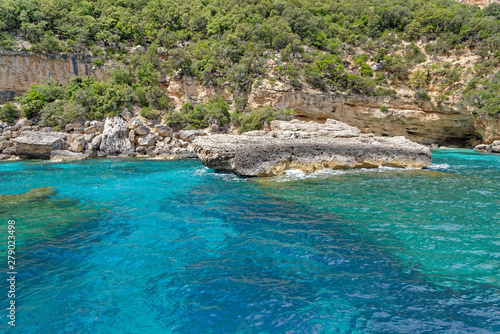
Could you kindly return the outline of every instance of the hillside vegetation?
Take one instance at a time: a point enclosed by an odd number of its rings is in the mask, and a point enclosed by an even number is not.
[[[205,85],[223,86],[229,84],[234,94],[236,112],[247,112],[245,97],[253,85],[258,85],[264,80],[271,82],[279,81],[298,90],[311,88],[329,92],[383,96],[409,95],[416,99],[432,99],[435,103],[458,102],[468,106],[474,114],[486,117],[497,117],[500,112],[500,85],[498,72],[500,61],[500,5],[495,3],[483,9],[446,0],[337,0],[314,1],[310,0],[244,0],[195,0],[191,1],[169,0],[3,0],[0,5],[1,46],[6,49],[28,49],[38,52],[89,52],[93,54],[95,67],[111,62],[113,70],[107,83],[87,78],[76,78],[65,89],[52,82],[34,87],[20,99],[23,116],[40,117],[48,123],[62,125],[80,115],[84,118],[97,118],[116,113],[125,106],[132,104],[147,108],[144,113],[153,117],[168,116],[173,122],[172,104],[159,88],[158,77],[171,74],[196,76]],[[147,51],[131,53],[135,45],[143,45]]]

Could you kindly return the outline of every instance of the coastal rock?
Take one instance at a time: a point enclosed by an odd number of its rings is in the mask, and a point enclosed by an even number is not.
[[[149,128],[146,126],[140,126],[134,129],[134,130],[136,134],[140,136],[144,136],[148,134],[149,134]]]
[[[64,131],[69,132],[78,127],[81,127],[83,124],[79,122],[74,122],[76,123],[70,123],[65,126]]]
[[[69,144],[69,149],[74,152],[83,152],[83,151],[85,147],[85,139],[83,134],[75,134],[71,136],[70,135]]]
[[[124,120],[128,122],[133,116],[133,114],[127,109],[129,108],[124,108],[120,114]]]
[[[78,153],[72,152],[68,150],[54,150],[53,152],[52,150],[50,157],[50,161],[59,162],[65,161],[69,161],[82,160],[87,158],[89,154]]]
[[[108,117],[105,121],[103,133],[101,138],[100,149],[102,152],[109,156],[118,155],[122,154],[125,152],[134,150],[131,144],[128,140],[127,128],[127,124],[119,115],[114,117]]]
[[[482,144],[478,145],[473,149],[480,152],[485,152],[500,153],[500,140],[497,140],[492,143],[488,145],[486,144]]]
[[[180,130],[177,134],[177,138],[181,139],[181,140],[190,142],[198,136],[199,136],[199,131],[197,130]]]
[[[289,169],[297,169],[307,172],[312,172],[325,169],[354,168],[369,168],[383,166],[411,168],[421,168],[431,165],[431,154],[429,148],[401,137],[377,137],[360,134],[359,130],[339,121],[327,120],[325,125],[312,122],[296,121],[291,122],[275,121],[271,122],[272,131],[268,132],[261,131],[239,135],[216,135],[196,138],[193,143],[194,148],[202,163],[208,167],[218,170],[231,172],[245,176],[270,176],[282,174]]]
[[[13,145],[12,144],[9,140],[4,140],[0,142],[0,151],[1,151]]]
[[[98,148],[100,146],[102,138],[102,135],[98,135],[96,136],[92,139],[91,144],[94,146],[92,147]]]
[[[140,137],[138,140],[138,145],[143,146],[154,146],[156,142],[155,137],[154,135],[150,134],[144,137]]]
[[[127,128],[130,129],[135,129],[143,125],[142,121],[137,118],[134,117],[134,118],[129,119],[128,123],[127,121]]]
[[[161,136],[166,137],[170,137],[172,134],[172,130],[170,127],[163,125],[155,125],[153,130]]]
[[[64,150],[67,146],[65,139],[65,134],[60,132],[53,132],[49,133],[41,132],[34,132],[30,131],[28,132],[24,132],[18,137],[14,139],[15,149],[16,154],[20,157],[27,158],[50,158],[51,152],[55,150]]]

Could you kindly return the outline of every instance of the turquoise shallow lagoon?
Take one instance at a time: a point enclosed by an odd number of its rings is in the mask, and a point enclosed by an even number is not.
[[[435,150],[433,154],[433,166],[425,170],[380,169],[324,172],[307,175],[293,171],[284,176],[260,179],[247,179],[206,169],[198,160],[162,161],[127,159],[104,159],[67,163],[29,161],[0,163],[0,216],[3,228],[3,249],[7,246],[7,220],[16,219],[17,241],[16,329],[7,326],[7,282],[0,294],[1,310],[0,332],[27,333],[500,333],[500,155],[481,154],[468,150]]]

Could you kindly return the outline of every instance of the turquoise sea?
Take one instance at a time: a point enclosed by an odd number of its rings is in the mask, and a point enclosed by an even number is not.
[[[433,150],[433,167],[423,170],[405,170],[389,168],[329,171],[307,175],[292,171],[284,176],[259,179],[242,178],[208,169],[197,160],[167,161],[128,159],[104,159],[65,163],[30,161],[0,163],[0,217],[2,222],[0,252],[4,277],[0,292],[0,333],[500,333],[500,155],[482,154],[469,150]],[[7,220],[16,220],[16,328],[7,325]]]

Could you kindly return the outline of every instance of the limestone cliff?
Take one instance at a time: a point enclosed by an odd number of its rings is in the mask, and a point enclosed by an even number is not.
[[[420,143],[430,144],[472,146],[479,143],[481,139],[488,144],[500,138],[500,120],[476,119],[465,109],[457,105],[438,105],[426,100],[418,101],[412,97],[402,98],[351,96],[337,95],[306,88],[300,91],[279,82],[271,83],[267,80],[263,80],[260,85],[254,84],[247,97],[249,105],[255,108],[270,105],[280,108],[293,109],[297,114],[297,118],[322,122],[328,118],[338,120],[359,128],[364,132],[390,136],[401,135]],[[59,82],[66,83],[75,75],[92,75],[102,79],[105,74],[106,66],[97,67],[92,64],[93,58],[86,55],[42,54],[14,51],[0,51],[0,102],[11,100],[17,95],[27,90],[31,85],[49,77]],[[198,79],[190,77],[170,77],[162,80],[161,85],[165,92],[174,102],[178,110],[186,102],[198,103],[215,96],[221,96],[232,104],[234,97],[229,84],[222,88],[203,86]]]
[[[93,57],[83,54],[43,54],[28,52],[2,50],[0,53],[0,101],[8,101],[13,99],[13,97],[29,89],[32,84],[39,83],[44,79],[51,78],[64,84],[68,83],[70,79],[76,75],[93,75],[100,79],[104,76],[105,67],[97,67],[93,65]]]
[[[297,90],[280,83],[270,84],[265,80],[258,86],[254,85],[248,96],[248,103],[255,108],[269,105],[285,109],[293,109],[299,119],[323,122],[328,118],[338,120],[359,128],[364,132],[390,136],[403,136],[414,141],[426,144],[454,145],[475,145],[482,136],[489,142],[500,136],[500,129],[493,124],[483,125],[484,122],[476,122],[470,113],[463,108],[455,105],[436,105],[427,100],[417,101],[413,98],[368,97],[356,95],[352,96],[334,95],[311,89]],[[234,98],[228,87],[220,88],[206,88],[198,79],[177,77],[164,81],[163,86],[166,93],[172,97],[178,109],[186,102],[195,103],[217,95],[222,96],[232,104]],[[387,111],[381,111],[381,106],[387,107]]]

